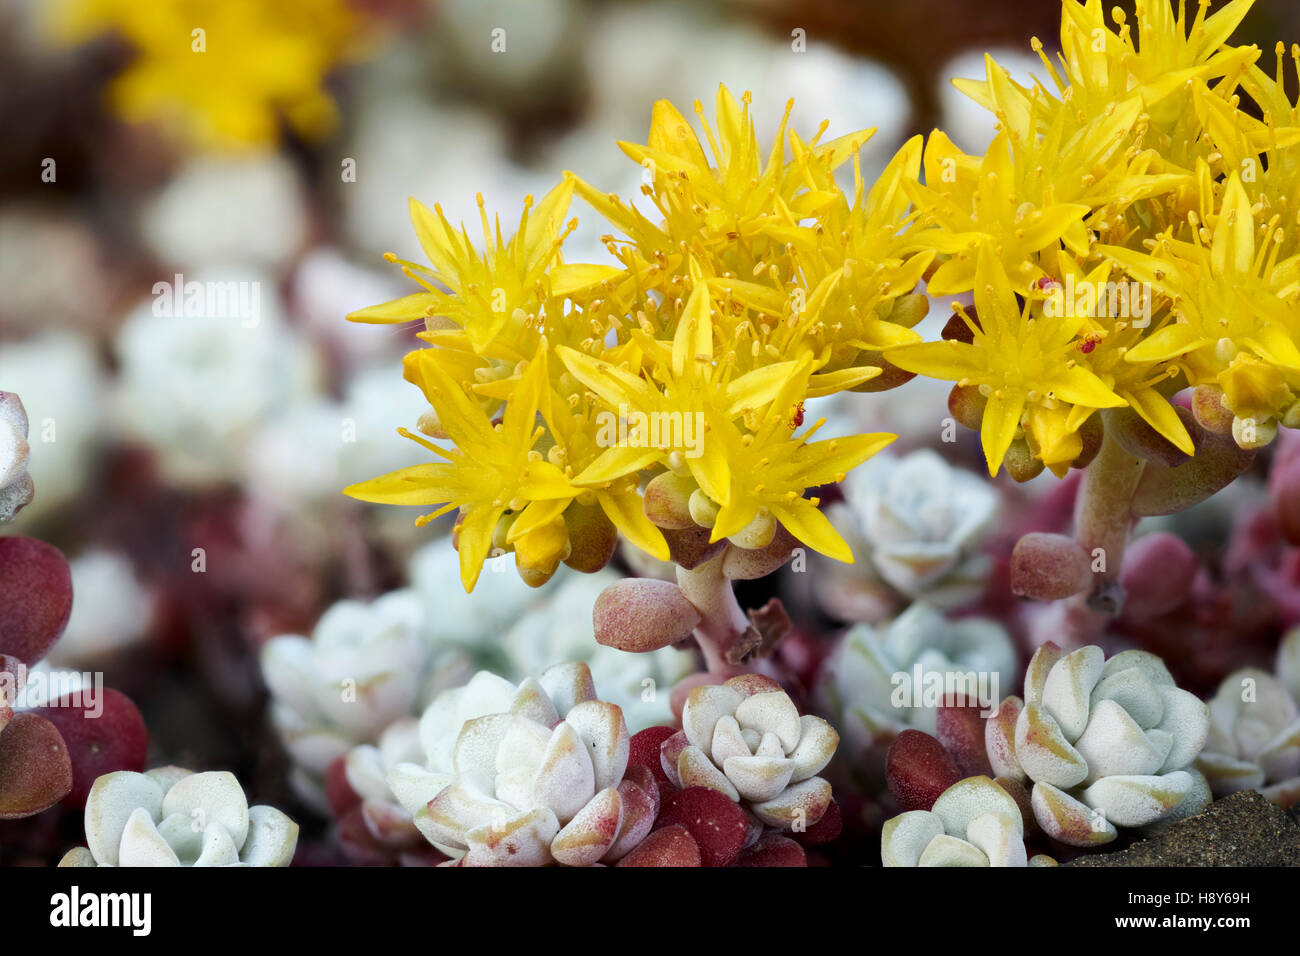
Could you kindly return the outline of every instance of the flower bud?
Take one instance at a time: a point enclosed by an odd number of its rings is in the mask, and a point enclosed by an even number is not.
[[[1023,536],[1014,547],[1011,560],[1011,588],[1016,595],[1045,601],[1058,600],[1083,592],[1091,586],[1092,574],[1089,556],[1074,539],[1063,535],[1034,532]]]
[[[654,524],[665,529],[685,529],[695,524],[691,514],[690,501],[692,495],[698,488],[693,478],[679,476],[670,470],[656,476],[647,483],[643,497],[645,514]]]
[[[969,386],[955,385],[951,390],[948,397],[948,407],[951,415],[958,423],[971,430],[976,431],[980,429],[983,415],[988,399],[979,390],[977,386]]]

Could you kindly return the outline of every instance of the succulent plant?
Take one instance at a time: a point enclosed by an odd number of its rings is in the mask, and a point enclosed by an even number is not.
[[[425,764],[401,763],[389,774],[389,786],[430,843],[463,866],[537,866],[553,863],[576,866],[619,860],[648,835],[658,812],[659,792],[648,769],[628,767],[630,737],[620,708],[598,699],[588,666],[580,662],[554,666],[516,685],[484,670],[463,687],[441,693],[420,718],[419,733],[425,752]]]
[[[926,675],[940,675],[949,684],[948,675],[974,675],[985,687],[970,686],[972,694],[982,690],[993,695],[986,703],[990,708],[1000,701],[999,689],[1011,685],[1017,657],[1009,635],[996,621],[982,618],[949,619],[929,604],[917,602],[889,623],[876,626],[860,622],[849,630],[824,664],[820,691],[854,753],[891,741],[901,731],[909,727],[935,733],[938,705],[946,701],[927,702],[925,688]],[[922,673],[922,686],[914,687],[917,667]]]
[[[326,774],[325,791],[338,824],[337,837],[346,855],[356,863],[424,863],[419,851],[429,846],[409,811],[398,801],[388,783],[389,776],[402,764],[420,764],[425,760],[417,717],[404,717],[386,728],[375,743],[359,745],[334,762]],[[437,853],[438,860],[448,859],[445,855]]]
[[[27,470],[29,456],[27,415],[18,396],[7,392],[0,392],[0,522],[8,521],[32,499],[34,489],[32,479]]]
[[[50,545],[27,537],[0,537],[0,819],[23,817],[42,811],[65,797],[73,787],[73,768],[67,746],[55,725],[38,714],[13,710],[24,693],[28,665],[41,660],[62,631],[70,612],[72,596],[69,568],[61,553]]]
[[[886,821],[882,832],[881,857],[885,867],[1014,867],[1030,865],[1024,840],[1025,830],[1021,810],[1015,799],[989,777],[980,775],[963,779],[946,788],[929,809],[909,810]],[[1036,856],[1032,865],[1053,865],[1050,857]]]
[[[775,680],[761,675],[749,674],[734,677],[721,684],[705,684],[694,687],[687,696],[682,715],[682,730],[661,741],[660,760],[664,774],[677,788],[705,787],[719,792],[751,814],[760,824],[779,830],[801,831],[818,823],[832,803],[831,785],[818,775],[832,759],[839,743],[839,734],[825,719],[812,715],[801,715],[794,702]]]
[[[413,590],[392,591],[368,604],[351,600],[338,601],[320,618],[311,637],[284,634],[264,644],[261,657],[263,673],[272,694],[271,719],[294,764],[293,781],[303,797],[323,808],[322,780],[330,764],[359,744],[374,742],[393,721],[415,714],[426,699],[426,681],[435,662],[458,672],[466,659],[450,649],[439,659],[426,633],[425,605]]]
[[[298,825],[280,811],[268,806],[250,806],[236,776],[225,771],[195,773],[172,765],[142,773],[119,771],[99,777],[91,789],[84,814],[87,846],[74,848],[59,862],[61,867],[115,866],[128,867],[185,866],[239,866],[282,867],[291,864],[299,835]]]
[[[1209,703],[1210,729],[1205,747],[1195,763],[1204,775],[1216,797],[1246,789],[1257,789],[1270,800],[1286,808],[1300,801],[1300,706],[1297,702],[1300,680],[1300,628],[1287,634],[1279,649],[1276,676],[1258,668],[1243,668],[1227,676]]]
[[[585,575],[562,568],[544,598],[522,614],[500,639],[512,676],[538,673],[554,661],[584,660],[589,666],[603,699],[620,707],[632,733],[673,720],[669,693],[675,684],[695,671],[695,654],[668,647],[633,655],[595,642],[592,609],[603,590],[621,579],[615,572],[605,570]]]
[[[1106,659],[1103,649],[1091,644],[1067,654],[1050,641],[1036,650],[1025,675],[1025,698],[1007,697],[985,726],[986,753],[995,773],[1032,787],[1031,800],[1034,817],[1047,835],[1071,846],[1090,847],[1108,843],[1118,836],[1117,827],[1149,827],[1167,824],[1198,812],[1210,802],[1210,788],[1192,764],[1208,739],[1210,709],[1194,695],[1177,687],[1161,659],[1145,651],[1127,650]]]
[[[985,588],[990,570],[990,559],[976,550],[981,536],[996,515],[1000,499],[996,490],[974,474],[953,466],[927,448],[899,457],[881,453],[853,472],[843,485],[844,501],[828,508],[828,516],[849,542],[855,554],[869,558],[871,568],[877,576],[908,599],[923,600],[939,608],[953,608],[975,600]],[[872,584],[857,567],[835,566],[824,562],[832,572],[820,582],[819,593],[831,610],[846,609],[854,592]]]

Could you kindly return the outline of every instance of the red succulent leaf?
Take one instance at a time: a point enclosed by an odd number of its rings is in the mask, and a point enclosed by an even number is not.
[[[666,827],[679,824],[687,829],[699,847],[702,864],[707,867],[727,866],[737,855],[744,845],[749,826],[744,810],[725,795],[710,788],[697,786],[684,789],[673,794],[664,801],[659,814],[659,826]]]
[[[700,848],[687,828],[681,825],[671,825],[653,832],[633,850],[617,862],[617,867],[698,867],[703,864]]]
[[[779,834],[770,834],[762,839],[739,855],[733,865],[737,867],[807,867],[807,859],[804,849],[794,840]]]
[[[63,799],[73,787],[73,770],[67,747],[55,726],[47,720],[33,713],[18,713],[0,731],[0,819],[15,819],[39,813]]]
[[[654,726],[641,731],[631,737],[629,752],[629,766],[646,766],[658,781],[666,783],[668,779],[662,767],[660,756],[660,749],[663,742],[677,733],[676,728],[661,726]]]
[[[900,733],[890,746],[886,755],[886,779],[890,790],[901,811],[929,810],[942,792],[962,778],[957,765],[937,739],[923,732],[909,729]]]
[[[805,847],[823,845],[831,842],[839,837],[843,829],[843,822],[841,810],[837,802],[833,798],[822,816],[816,823],[801,832],[794,832],[790,834],[791,838]]]
[[[992,768],[987,756],[985,742],[985,719],[980,715],[982,708],[977,705],[970,706],[945,704],[938,708],[936,716],[936,738],[951,757],[963,777],[983,775],[992,776]]]
[[[127,696],[113,689],[102,689],[102,696],[70,694],[32,712],[49,721],[59,732],[66,744],[73,770],[73,788],[66,798],[69,806],[83,808],[95,779],[105,774],[118,771],[144,772],[148,754],[148,732],[139,710]]]
[[[32,538],[14,536],[0,538],[0,654],[11,655],[30,665],[42,659],[66,627],[72,604],[72,587],[69,567],[63,555],[57,548]]]

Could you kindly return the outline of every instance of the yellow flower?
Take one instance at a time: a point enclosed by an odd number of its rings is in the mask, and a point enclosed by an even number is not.
[[[1277,261],[1285,233],[1274,222],[1262,245],[1257,243],[1255,211],[1236,172],[1227,182],[1211,233],[1193,212],[1191,243],[1163,236],[1150,254],[1111,246],[1102,249],[1132,274],[1169,298],[1172,304],[1167,320],[1124,356],[1128,362],[1178,362],[1192,385],[1216,384],[1228,394],[1228,406],[1236,417],[1262,421],[1283,415],[1300,393],[1300,317],[1296,309],[1300,260]],[[1206,190],[1215,188],[1205,176]]]
[[[1021,310],[1004,268],[989,243],[980,247],[975,284],[975,303],[979,323],[969,322],[972,342],[946,341],[904,346],[886,351],[885,358],[902,369],[979,388],[988,397],[981,425],[981,439],[991,476],[996,473],[1021,428],[1036,444],[1039,459],[1059,472],[1083,450],[1077,430],[1095,409],[1124,406],[1124,400],[1083,364],[1080,333],[1087,319],[1068,310],[1055,317],[1029,303]]]
[[[360,55],[366,25],[347,0],[151,0],[58,0],[52,14],[56,35],[66,42],[75,42],[108,30],[119,34],[135,49],[135,57],[113,84],[109,92],[112,108],[128,122],[158,122],[179,140],[203,148],[240,149],[277,143],[283,122],[305,139],[320,140],[337,126],[337,107],[322,82],[336,67]]]
[[[494,424],[465,390],[434,361],[425,362],[426,397],[436,411],[443,430],[456,445],[449,451],[403,430],[405,434],[446,461],[412,466],[345,488],[346,495],[368,502],[442,507],[419,520],[421,524],[458,507],[463,512],[458,541],[462,584],[471,591],[489,554],[502,516],[510,515],[509,541],[550,525],[580,492],[534,447],[544,430],[536,422],[548,388],[547,358],[544,343],[517,382],[517,390],[500,423]],[[529,554],[530,559],[541,560],[544,556]],[[553,541],[550,530],[542,536]]]

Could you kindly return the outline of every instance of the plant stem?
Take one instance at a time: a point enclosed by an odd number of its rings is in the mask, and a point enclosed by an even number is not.
[[[1094,588],[1089,602],[1095,609],[1117,614],[1123,597],[1117,582],[1130,529],[1133,521],[1132,500],[1146,462],[1125,450],[1112,435],[1112,429],[1107,427],[1099,453],[1086,470],[1076,505],[1075,518],[1075,535],[1078,542],[1094,561],[1101,559],[1101,569],[1094,571]]]
[[[706,666],[710,672],[721,671],[735,663],[757,642],[758,635],[736,599],[732,583],[722,572],[724,552],[690,570],[677,566],[678,585],[686,598],[699,612],[702,620],[693,633],[704,655]]]

